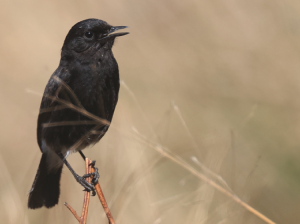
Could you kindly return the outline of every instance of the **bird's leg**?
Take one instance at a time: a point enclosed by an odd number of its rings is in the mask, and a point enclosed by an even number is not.
[[[85,162],[86,156],[82,153],[81,149],[79,152]]]
[[[62,153],[57,153],[60,158],[61,158],[64,163],[68,168],[73,175],[77,182],[79,183],[85,188],[84,191],[88,191],[88,192],[92,191],[92,195],[95,196],[96,194],[94,186],[92,184],[88,183],[88,182],[85,178],[87,177],[82,176],[82,177],[75,173],[75,172],[71,166],[63,155]]]
[[[93,176],[93,177],[92,181],[91,181],[93,185],[96,185],[100,176],[98,172],[98,168],[96,167],[95,166],[96,161],[94,160],[93,159],[92,163],[89,164],[89,166],[92,166],[95,170],[96,171],[88,174],[83,175],[84,178]],[[83,153],[82,151],[79,151],[80,154],[85,161],[86,157]]]

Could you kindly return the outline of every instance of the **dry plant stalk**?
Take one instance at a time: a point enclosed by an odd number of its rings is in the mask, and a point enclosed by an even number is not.
[[[99,182],[95,185],[95,189],[101,203],[108,219],[109,220],[109,224],[115,224],[115,222],[113,218],[111,213],[104,196],[103,192],[99,183]],[[96,172],[95,171],[94,167],[91,167],[92,172]]]
[[[74,209],[68,204],[65,201],[65,206],[69,209],[74,216],[79,222],[79,224],[86,224],[88,210],[90,197],[90,192],[85,191],[84,195],[84,199],[82,213],[80,217],[78,215]],[[98,181],[96,185],[95,184],[95,189],[98,196],[105,212],[110,224],[115,224],[115,222],[109,209],[103,193],[99,183]],[[85,165],[86,174],[95,172],[95,170],[93,166],[92,168],[89,164],[93,163],[92,162],[90,159],[86,158]],[[90,184],[91,182],[91,177],[89,177],[86,179]]]
[[[74,209],[68,204],[65,202],[64,204],[71,212],[74,216],[79,222],[79,224],[86,224],[88,210],[90,197],[90,192],[85,191],[84,195],[84,199],[82,213],[80,217],[78,215]],[[92,169],[89,165],[92,161],[87,158],[86,158],[85,162],[85,166],[86,174],[91,173]],[[87,177],[86,179],[90,184],[91,182],[91,177]]]

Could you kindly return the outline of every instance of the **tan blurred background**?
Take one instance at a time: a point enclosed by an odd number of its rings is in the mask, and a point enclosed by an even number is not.
[[[82,187],[77,184],[68,170],[64,169],[61,184],[61,197],[58,205],[51,209],[27,210],[27,198],[40,158],[40,152],[36,142],[36,122],[42,93],[51,74],[58,66],[62,44],[69,29],[78,21],[89,18],[103,19],[113,25],[129,25],[130,35],[118,39],[113,49],[120,68],[120,75],[123,83],[112,126],[100,143],[84,152],[90,159],[96,159],[100,174],[100,181],[117,224],[153,223],[176,224],[266,223],[247,210],[179,165],[154,150],[155,146],[164,146],[185,164],[237,195],[241,199],[277,223],[299,223],[300,217],[300,75],[300,2],[295,0],[284,1],[258,0],[248,1],[236,0],[218,1],[170,0],[156,1],[120,0],[100,1],[89,0],[39,1],[14,1],[2,0],[0,4],[1,15],[0,70],[0,114],[1,118],[0,135],[0,211],[1,223],[44,223],[77,223],[63,204],[66,200],[80,213],[83,198]],[[108,223],[97,198],[92,198],[87,223]],[[79,174],[84,174],[84,163],[78,154],[69,156],[70,162]],[[215,174],[206,171],[199,163],[203,164]],[[227,182],[227,188],[220,178]]]

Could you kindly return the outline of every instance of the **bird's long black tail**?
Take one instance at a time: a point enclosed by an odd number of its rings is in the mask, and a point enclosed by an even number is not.
[[[63,164],[55,169],[48,170],[50,169],[47,163],[47,154],[43,153],[36,176],[29,194],[28,204],[28,208],[33,209],[39,208],[43,206],[50,208],[57,204],[58,202],[60,191],[60,187],[59,185]]]

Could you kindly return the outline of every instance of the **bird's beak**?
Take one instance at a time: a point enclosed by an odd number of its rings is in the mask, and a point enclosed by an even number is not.
[[[128,28],[127,26],[113,26],[115,27],[111,27],[111,29],[103,36],[102,37],[100,40],[102,40],[110,38],[119,36],[123,36],[129,34],[129,32],[123,32],[117,33],[113,33],[114,32],[118,30]],[[113,34],[111,34],[112,32]]]

